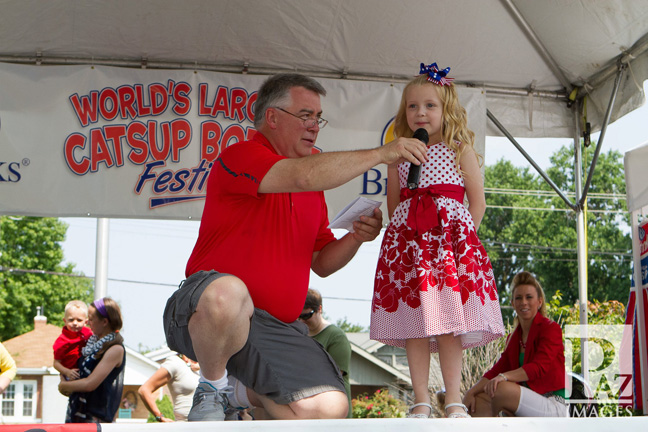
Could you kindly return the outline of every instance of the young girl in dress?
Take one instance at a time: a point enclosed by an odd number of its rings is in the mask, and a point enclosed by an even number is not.
[[[375,279],[370,332],[372,339],[406,349],[415,398],[408,417],[427,418],[432,414],[428,385],[431,352],[438,352],[440,365],[446,391],[445,408],[447,417],[469,417],[466,407],[461,402],[460,386],[463,349],[483,345],[504,335],[504,331],[496,287],[490,261],[476,233],[485,211],[485,199],[478,157],[474,149],[474,133],[467,128],[466,111],[460,104],[451,78],[446,77],[449,68],[439,71],[435,63],[428,66],[421,64],[421,74],[406,85],[395,120],[394,133],[396,137],[411,137],[417,129],[424,128],[429,136],[427,159],[422,165],[418,188],[410,190],[407,185],[410,163],[395,164],[388,167],[387,199],[390,222],[383,239]],[[470,205],[467,209],[464,205],[464,192]]]

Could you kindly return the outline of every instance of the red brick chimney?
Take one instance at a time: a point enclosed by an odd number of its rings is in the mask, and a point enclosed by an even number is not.
[[[44,328],[47,323],[47,317],[42,315],[41,314],[41,306],[37,307],[37,314],[34,318],[34,330],[37,330],[41,328]]]

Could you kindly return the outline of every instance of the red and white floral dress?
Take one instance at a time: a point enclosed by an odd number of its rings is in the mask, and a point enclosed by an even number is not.
[[[423,165],[418,190],[412,191],[407,190],[408,163],[401,163],[398,168],[401,198],[384,236],[376,271],[370,330],[370,338],[394,346],[405,347],[405,339],[430,337],[430,352],[438,352],[438,345],[434,336],[451,333],[461,337],[463,349],[483,345],[504,335],[500,306],[491,263],[476,233],[472,217],[463,203],[464,193],[464,182],[456,167],[455,152],[443,143],[428,146],[428,161]]]

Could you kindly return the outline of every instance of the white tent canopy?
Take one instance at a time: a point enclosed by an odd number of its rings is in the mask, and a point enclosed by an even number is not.
[[[648,27],[648,0],[535,1],[531,0],[456,0],[451,2],[423,0],[218,0],[143,0],[89,1],[61,0],[0,0],[0,61],[39,64],[95,64],[157,68],[195,68],[237,73],[269,74],[281,70],[292,70],[323,77],[369,80],[404,80],[416,73],[419,62],[437,62],[443,68],[450,66],[457,83],[486,88],[489,109],[515,137],[573,137],[573,119],[564,103],[564,94],[578,87],[578,96],[589,95],[588,118],[595,130],[601,126],[617,61],[631,62],[631,73],[625,76],[611,118],[615,119],[640,105],[644,99],[637,84],[648,78],[648,57],[645,52]],[[493,128],[489,134],[500,134]],[[527,95],[537,96],[533,102]]]

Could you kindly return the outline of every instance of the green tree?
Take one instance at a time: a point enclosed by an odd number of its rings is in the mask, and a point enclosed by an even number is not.
[[[61,243],[65,238],[67,225],[55,218],[20,217],[0,216],[0,339],[5,340],[24,333],[33,329],[33,320],[38,306],[42,306],[49,322],[55,324],[62,324],[64,309],[67,302],[73,299],[77,299],[88,302],[92,299],[92,282],[87,278],[67,276],[74,273],[74,265],[62,263],[64,257]]]
[[[164,395],[162,399],[157,399],[156,402],[158,409],[163,416],[169,419],[175,420],[173,408],[173,404],[168,396]],[[157,423],[157,421],[153,415],[150,411],[148,416],[147,423]]]
[[[368,330],[367,329],[359,324],[354,324],[350,323],[347,319],[347,317],[342,318],[344,319],[338,319],[335,324],[337,327],[341,328],[344,332],[349,333],[365,332]]]
[[[542,185],[536,176],[531,173],[529,168],[517,168],[510,161],[500,160],[496,164],[486,167],[485,187],[500,190],[498,194],[487,193],[487,209],[479,229],[479,236],[486,248],[493,265],[493,268],[498,288],[508,286],[514,275],[526,267],[531,257],[529,246],[536,244],[538,230],[532,233],[533,227],[537,224],[536,213],[522,208],[543,208],[545,199],[540,193],[528,193],[519,191],[540,191]],[[500,289],[503,304],[509,303],[505,290]]]
[[[521,270],[527,270],[536,274],[542,282],[549,298],[558,290],[562,291],[564,302],[572,305],[578,298],[578,276],[576,214],[549,186],[540,176],[531,172],[530,168],[517,168],[507,161],[501,161],[486,168],[486,187],[497,189],[497,193],[487,193],[488,208],[478,233],[492,260],[503,304],[510,302],[505,287],[509,286],[514,275]],[[588,278],[588,298],[601,301],[613,300],[626,301],[628,293],[631,257],[631,239],[622,229],[622,224],[627,223],[623,166],[620,152],[611,151],[600,154],[588,195],[587,210]],[[552,165],[546,172],[555,184],[573,200],[574,178],[573,155],[571,148],[565,146],[550,157]],[[584,152],[584,167],[589,167],[594,151]]]
[[[588,299],[604,302],[610,300],[627,301],[630,284],[631,264],[631,236],[622,232],[621,223],[629,225],[629,219],[625,198],[625,181],[622,155],[615,150],[600,154],[596,165],[588,195],[587,208],[588,285]],[[568,148],[563,147],[550,158],[553,166],[546,172],[562,190],[574,190],[573,152]],[[566,301],[571,304],[578,299],[577,261],[551,261],[544,264],[543,272],[546,276],[545,284],[562,281],[556,276],[561,272],[571,276],[568,286],[572,289],[564,291]],[[556,239],[558,246],[568,249],[575,248],[576,242],[576,216],[574,212],[554,212],[546,226],[547,231],[560,225],[561,236]],[[583,155],[584,167],[589,167],[595,150],[591,146]],[[552,201],[555,206],[559,198],[554,197]]]

